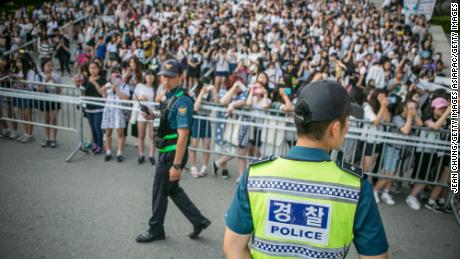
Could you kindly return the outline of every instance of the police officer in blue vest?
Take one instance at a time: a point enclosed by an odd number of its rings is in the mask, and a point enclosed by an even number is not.
[[[164,220],[167,208],[167,198],[169,196],[180,210],[193,225],[193,231],[188,236],[193,239],[197,237],[202,231],[209,226],[211,222],[205,217],[199,211],[179,185],[180,176],[187,161],[187,147],[189,143],[190,130],[192,126],[193,106],[193,100],[180,85],[182,70],[182,65],[173,58],[164,62],[159,73],[161,77],[162,83],[166,91],[166,100],[162,101],[160,105],[161,116],[158,134],[155,144],[159,151],[159,156],[153,184],[152,207],[152,216],[149,221],[150,227],[147,232],[139,235],[136,239],[137,242],[142,243],[165,239]],[[147,120],[152,120],[154,116],[151,110],[141,113]]]
[[[231,259],[260,258],[345,258],[351,243],[353,241],[360,258],[388,259],[388,245],[384,229],[373,194],[372,187],[365,178],[361,169],[342,161],[334,162],[329,158],[330,150],[339,148],[343,143],[349,124],[348,116],[357,112],[351,104],[346,90],[336,81],[321,80],[309,84],[301,91],[296,104],[294,118],[298,139],[296,144],[285,157],[266,157],[251,162],[249,168],[243,176],[234,194],[233,200],[226,215],[226,228],[224,240],[224,251],[227,258]]]

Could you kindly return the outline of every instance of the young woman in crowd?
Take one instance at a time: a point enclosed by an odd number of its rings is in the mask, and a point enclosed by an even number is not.
[[[142,70],[142,66],[139,60],[136,56],[133,56],[129,59],[128,64],[128,68],[126,69],[127,77],[129,74],[130,78],[130,79],[128,83],[130,88],[130,99],[134,99],[133,95],[135,90],[136,86],[144,81],[144,78]],[[137,130],[137,117],[132,121],[133,123],[131,127],[131,136],[135,137],[136,138],[138,137]],[[136,144],[137,146],[137,142],[136,140]]]
[[[386,91],[382,89],[371,89],[367,97],[367,101],[363,103],[364,116],[364,120],[370,124],[364,124],[364,131],[368,131],[368,134],[365,134],[366,140],[364,150],[363,170],[366,172],[372,172],[374,165],[381,153],[383,148],[383,144],[381,144],[377,137],[378,133],[383,130],[382,123],[391,123],[391,114],[388,108],[389,102]],[[386,195],[382,196],[386,198]]]
[[[238,158],[238,167],[239,177],[237,178],[237,182],[239,181],[240,177],[243,173],[246,166],[246,159],[241,157],[246,156],[249,142],[250,127],[246,125],[241,125],[237,130],[235,125],[224,125],[224,129],[220,128],[216,130],[220,129],[222,134],[226,135],[225,131],[231,130],[230,139],[224,139],[222,142],[225,152],[225,146],[229,144],[231,151],[235,147],[240,158]],[[239,79],[233,79],[234,84],[227,90],[222,89],[219,93],[220,98],[219,103],[226,107],[226,111],[225,118],[230,118],[235,110],[244,106],[247,98],[247,87]],[[217,160],[213,162],[213,172],[216,177],[219,169],[222,169],[222,176],[224,179],[228,179],[229,175],[227,167],[227,163],[234,157],[223,155]],[[241,116],[241,118],[237,118],[244,122],[251,119],[247,116]],[[234,134],[236,134],[237,138],[233,138]],[[234,143],[232,143],[234,139],[238,140]],[[231,143],[224,143],[228,141]]]
[[[226,49],[222,48],[216,53],[215,54],[214,59],[216,63],[215,76],[215,84],[217,91],[220,91],[221,87],[223,87],[224,84],[226,79],[229,74],[229,64]]]
[[[138,159],[138,163],[140,164],[144,163],[145,159],[144,153],[145,143],[145,138],[148,129],[148,144],[149,148],[148,152],[149,156],[149,160],[152,165],[155,165],[156,162],[154,156],[155,147],[154,142],[154,136],[153,121],[147,121],[139,112],[137,116],[137,132],[138,136],[137,138],[138,152],[139,156]],[[134,94],[133,99],[142,102],[147,102],[150,104],[143,104],[151,106],[152,111],[154,109],[153,104],[157,87],[155,84],[155,76],[153,70],[147,70],[144,81],[145,82],[137,84]],[[139,104],[135,104],[136,109],[140,110]]]
[[[102,153],[103,149],[103,132],[101,127],[104,108],[104,103],[100,102],[97,104],[88,103],[86,107],[86,116],[88,120],[93,138],[94,143],[91,148],[95,155]],[[88,70],[88,77],[84,79],[81,85],[84,91],[84,95],[88,97],[92,97],[101,98],[104,92],[104,87],[107,82],[105,77],[101,76],[102,72],[101,64],[95,60],[94,60],[89,63]]]
[[[110,161],[112,157],[112,135],[114,128],[118,136],[117,147],[117,152],[116,157],[118,162],[122,162],[124,158],[123,155],[123,149],[125,142],[125,136],[126,120],[125,111],[120,108],[110,107],[110,105],[125,106],[118,100],[129,100],[130,93],[129,85],[124,83],[121,72],[119,68],[114,68],[111,72],[111,81],[104,86],[102,97],[106,98],[106,105],[104,109],[101,127],[105,132],[105,148],[106,154],[104,158],[105,161]]]
[[[192,127],[191,140],[191,148],[197,148],[201,142],[202,148],[206,150],[210,150],[211,144],[211,121],[204,119],[198,119],[194,118]],[[195,90],[199,93],[195,100],[194,107],[194,114],[203,117],[209,117],[212,113],[208,110],[202,109],[203,102],[218,102],[218,94],[216,88],[212,85],[201,85]],[[191,173],[192,177],[201,177],[206,176],[207,172],[207,166],[209,161],[210,153],[206,152],[202,154],[203,156],[201,169],[198,171],[196,164],[196,152],[192,150],[189,150],[191,166]]]
[[[133,57],[130,58],[128,64],[133,74],[133,75],[131,78],[130,85],[131,85],[135,88],[136,85],[142,82],[143,82],[144,78],[142,70],[142,66],[138,58],[133,56]],[[130,89],[133,91],[134,91],[134,89]]]
[[[188,80],[187,78],[188,88],[190,89],[197,83],[200,77],[201,65],[202,61],[202,57],[199,51],[199,46],[195,44],[192,48],[192,52],[189,55],[187,59],[187,74]]]
[[[383,144],[378,141],[378,132],[383,130],[383,126],[381,124],[391,122],[391,114],[388,109],[389,101],[386,92],[381,89],[372,89],[369,94],[366,101],[363,105],[364,115],[364,120],[370,124],[364,124],[364,131],[369,133],[365,134],[366,140],[364,147],[364,159],[362,164],[364,172],[372,172],[376,162],[377,162],[383,148]],[[388,192],[389,188],[387,187],[380,197],[386,204],[393,205],[394,202]],[[379,201],[378,194],[383,184],[386,184],[386,180],[380,179],[376,184],[374,193],[377,197],[375,201]],[[386,167],[387,171],[395,173],[391,167],[392,165]],[[393,151],[396,149],[390,149]]]
[[[119,63],[120,62],[119,47],[120,40],[117,33],[113,33],[111,36],[109,43],[108,42],[107,47],[108,57],[107,66],[109,69],[113,67]]]
[[[416,104],[412,101],[408,100],[401,104],[395,116],[393,117],[392,122],[395,126],[391,131],[395,133],[400,133],[406,135],[410,135],[413,127],[416,126],[422,126],[422,120],[417,114],[417,109]],[[383,165],[382,169],[384,174],[392,176],[396,174],[400,160],[401,151],[403,146],[396,144],[386,144],[383,149]],[[389,205],[394,205],[395,203],[392,197],[389,193],[389,191],[392,185],[392,179],[380,178],[374,187],[374,197],[377,203],[380,203],[379,192],[383,191],[381,198]]]
[[[61,109],[61,105],[59,102],[45,101],[39,101],[39,110],[43,112],[44,124],[56,126],[57,124],[58,111]],[[61,80],[60,76],[53,72],[53,63],[52,59],[46,59],[46,58],[42,60],[41,66],[43,73],[40,77],[40,81],[44,83],[55,84],[61,84]],[[57,145],[56,136],[57,138],[57,129],[49,127],[44,127],[45,138],[40,146],[44,147],[48,147],[55,148]],[[59,87],[48,85],[38,85],[37,90],[40,92],[47,93],[55,95],[59,95],[61,92],[61,88]]]
[[[262,119],[264,113],[262,111],[270,108],[271,104],[271,99],[269,98],[268,87],[268,76],[263,72],[258,74],[256,78],[256,82],[250,87],[248,96],[246,101],[246,105],[254,109],[254,114],[256,118],[253,119],[253,122],[258,123],[263,123],[265,119]],[[253,127],[253,133],[250,138],[249,145],[249,156],[261,157],[260,149],[262,145],[262,129],[257,127]]]
[[[20,56],[15,60],[14,65],[13,73],[10,75],[13,79],[18,80],[35,81],[36,79],[35,64],[25,56]],[[15,118],[26,121],[31,121],[32,119],[33,100],[25,98],[12,98],[12,103],[14,108],[18,109],[18,116],[14,111],[11,115]],[[16,139],[21,142],[26,143],[34,140],[33,133],[33,125],[26,123],[22,124],[23,128],[23,134]],[[32,91],[35,86],[30,83],[14,82],[12,86],[16,89],[23,91]],[[10,134],[10,138],[15,138],[18,136],[17,129],[17,123],[12,121],[13,130]]]

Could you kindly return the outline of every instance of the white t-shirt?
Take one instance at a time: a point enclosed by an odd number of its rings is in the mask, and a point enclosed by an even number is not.
[[[52,80],[45,83],[56,84],[60,84],[62,83],[61,78],[58,74],[53,72],[51,76]],[[45,91],[52,94],[56,94],[56,87],[47,85],[46,87],[45,85]],[[41,78],[37,75],[36,77],[35,75],[35,81],[38,82],[44,82],[45,80],[45,75],[42,73],[40,74]],[[35,85],[36,88],[39,85]]]
[[[36,80],[36,74],[33,70],[29,70],[27,73],[27,75],[25,78],[22,71],[19,71],[19,73],[17,75],[23,79],[21,80],[34,81]],[[14,85],[14,89],[15,88],[23,90],[31,90],[35,87],[33,84],[15,83]]]
[[[253,112],[251,113],[254,114],[254,121],[257,123],[263,123],[265,119],[264,118],[265,112],[262,110],[264,109],[263,104],[263,97],[258,97],[254,96],[252,97],[253,99],[252,108],[256,110],[251,111]],[[268,102],[271,106],[271,99],[267,99]]]
[[[370,143],[380,143],[380,142],[376,136],[379,131],[382,131],[382,127],[374,125],[373,122],[376,118],[376,114],[371,107],[367,102],[363,104],[364,116],[364,120],[371,123],[372,124],[364,124],[363,131],[363,136],[369,144]],[[382,121],[383,123],[383,118]]]
[[[117,54],[118,50],[118,44],[110,42],[107,46],[107,49],[109,53],[113,53]]]
[[[154,89],[143,84],[139,83],[136,87],[134,91],[135,96],[139,97],[137,98],[142,98],[142,96],[148,97],[147,98],[147,100],[148,104],[146,104],[150,109],[154,110],[154,104],[153,106],[154,98]],[[139,111],[137,118],[137,121],[145,122],[146,121]],[[135,101],[134,108],[140,111],[140,107],[137,101],[136,103]]]
[[[248,61],[254,63],[258,64],[259,57],[260,58],[264,57],[263,56],[263,54],[259,52],[257,53],[250,53],[248,59],[250,60]]]
[[[216,71],[219,72],[225,72],[229,71],[229,65],[228,60],[219,54],[216,65]]]

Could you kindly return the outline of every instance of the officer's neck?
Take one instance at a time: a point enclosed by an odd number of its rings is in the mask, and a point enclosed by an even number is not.
[[[172,92],[176,91],[179,87],[179,85],[177,85],[177,86],[169,88],[170,89],[166,88],[167,93],[168,92]]]
[[[331,150],[331,149],[328,143],[323,141],[317,141],[302,137],[303,138],[298,138],[296,145],[296,146],[310,148],[315,148],[322,149],[329,153]]]

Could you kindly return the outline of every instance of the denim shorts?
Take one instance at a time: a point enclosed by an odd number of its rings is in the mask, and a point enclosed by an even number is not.
[[[216,77],[227,77],[229,73],[228,71],[216,71],[215,74]]]
[[[193,119],[192,134],[192,138],[211,138],[211,122],[207,120],[201,120],[203,119],[197,120],[199,119]]]
[[[14,107],[21,109],[26,109],[33,108],[33,100],[29,99],[21,98],[12,98],[12,103]]]
[[[395,173],[400,159],[400,149],[398,149],[388,145],[387,144],[384,148],[383,155],[382,160],[383,158],[383,169],[387,172]]]

